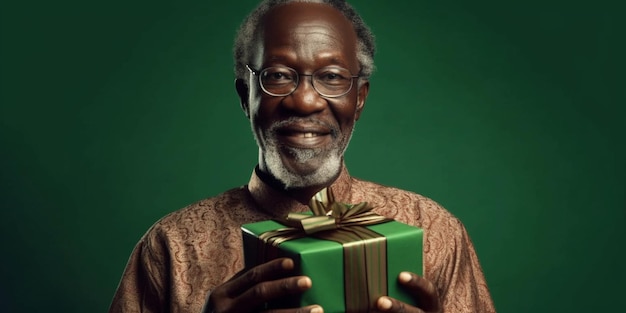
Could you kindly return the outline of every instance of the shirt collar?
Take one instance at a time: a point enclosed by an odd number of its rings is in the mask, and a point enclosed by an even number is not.
[[[280,190],[273,187],[262,180],[255,169],[252,174],[247,187],[258,208],[273,217],[284,217],[291,212],[305,212],[309,210],[308,206],[299,202],[290,196],[288,191]],[[344,164],[338,177],[330,186],[336,201],[348,203],[351,197],[351,178]]]

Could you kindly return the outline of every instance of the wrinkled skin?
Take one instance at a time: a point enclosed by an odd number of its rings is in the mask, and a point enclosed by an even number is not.
[[[241,100],[242,108],[250,119],[259,147],[259,169],[280,180],[268,167],[271,157],[268,146],[275,143],[280,164],[296,175],[306,175],[314,171],[333,153],[339,153],[342,161],[343,152],[349,141],[355,122],[361,114],[369,89],[369,82],[355,83],[349,93],[341,97],[329,99],[321,97],[312,87],[310,79],[302,78],[299,87],[290,95],[278,98],[265,94],[261,89],[255,76],[251,75],[248,81],[236,80],[236,88]],[[338,11],[327,5],[295,2],[275,8],[266,15],[263,41],[257,45],[258,50],[257,57],[250,65],[258,70],[270,66],[284,65],[293,68],[299,73],[309,74],[324,66],[340,66],[350,70],[354,74],[359,73],[359,65],[356,55],[356,36],[349,21]],[[290,259],[283,258],[274,260],[239,273],[210,293],[204,312],[256,312],[261,310],[264,304],[272,300],[296,296],[307,290],[315,283],[305,276],[293,276],[294,262]],[[388,297],[377,299],[378,312],[441,312],[442,307],[435,286],[427,280],[415,274],[404,272],[397,279],[419,304],[418,308]],[[292,195],[303,203],[307,203],[311,196],[334,180],[339,172],[328,174],[327,181],[315,185],[289,190]],[[323,312],[323,308],[314,305],[308,307],[267,311],[263,312]],[[309,149],[317,151],[315,155],[303,162],[294,156],[298,149]],[[288,119],[292,120],[277,133],[272,131],[272,125]]]
[[[313,194],[332,182],[339,174],[344,151],[348,144],[356,120],[360,117],[369,89],[369,82],[358,84],[355,78],[353,86],[348,94],[335,98],[325,98],[319,95],[312,86],[310,77],[302,76],[298,87],[292,94],[282,97],[270,96],[263,92],[255,75],[250,75],[248,81],[238,80],[236,86],[244,110],[249,117],[259,148],[259,169],[280,180],[277,170],[270,167],[272,162],[296,176],[305,177],[321,167],[334,156],[339,158],[339,163],[325,175],[325,179],[308,186],[288,190],[291,194],[306,204]],[[359,73],[359,63],[356,57],[356,35],[349,21],[339,12],[330,6],[318,4],[291,3],[276,8],[269,12],[265,19],[263,40],[256,45],[256,58],[249,64],[257,70],[272,66],[286,66],[292,68],[301,74],[310,74],[323,67],[336,66],[345,68],[355,75]],[[298,159],[297,154],[313,152],[313,156],[303,161]],[[277,153],[271,154],[273,146]],[[274,125],[279,125],[277,129],[273,129]]]

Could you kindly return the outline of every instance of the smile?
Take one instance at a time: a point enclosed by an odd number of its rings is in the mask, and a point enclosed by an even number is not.
[[[284,145],[299,148],[318,148],[329,144],[332,140],[331,131],[321,127],[312,128],[308,127],[299,127],[292,125],[291,126],[279,129],[277,133],[277,139]]]
[[[331,139],[328,133],[301,132],[291,132],[289,133],[283,133],[278,135],[278,139],[284,144],[290,146],[302,148],[314,148],[319,147],[328,143]]]
[[[312,133],[305,133],[301,135],[301,136],[305,138],[309,138],[318,136],[318,134]]]

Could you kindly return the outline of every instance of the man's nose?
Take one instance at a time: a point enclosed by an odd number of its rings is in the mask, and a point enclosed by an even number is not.
[[[301,76],[299,83],[295,90],[283,100],[284,107],[300,115],[309,115],[323,110],[326,106],[327,102],[315,89],[312,84],[312,76]]]

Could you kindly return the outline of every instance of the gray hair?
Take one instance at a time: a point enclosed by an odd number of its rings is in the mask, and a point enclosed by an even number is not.
[[[372,32],[352,6],[344,0],[264,0],[243,21],[237,33],[234,45],[235,74],[237,79],[245,79],[248,72],[245,65],[251,62],[254,40],[259,31],[258,27],[261,20],[270,10],[276,6],[292,2],[303,2],[322,3],[330,5],[340,11],[352,24],[357,36],[357,56],[360,66],[359,76],[368,77],[374,72],[374,59],[375,48],[374,37]]]

